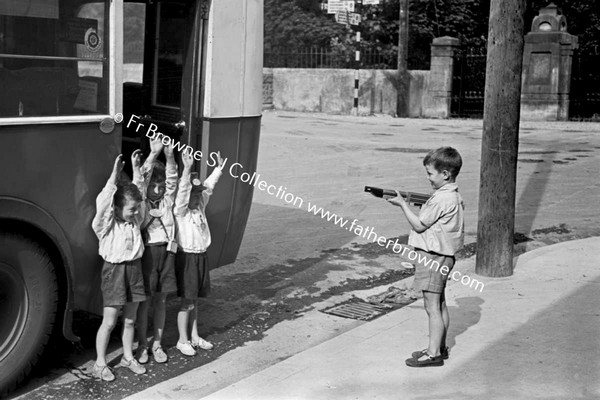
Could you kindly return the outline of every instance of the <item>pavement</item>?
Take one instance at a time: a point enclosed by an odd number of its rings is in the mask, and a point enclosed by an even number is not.
[[[501,278],[487,278],[475,274],[474,257],[459,261],[455,268],[462,273],[485,283],[485,287],[478,290],[456,281],[450,281],[446,291],[451,323],[448,336],[451,356],[442,367],[412,368],[405,366],[405,360],[414,351],[427,347],[427,320],[421,300],[371,321],[363,323],[326,341],[279,362],[204,397],[199,396],[211,375],[219,373],[218,366],[210,364],[191,371],[131,397],[143,399],[174,398],[202,398],[208,400],[329,399],[600,399],[600,310],[598,306],[600,279],[597,256],[600,245],[599,236],[542,247],[516,257],[513,276]],[[412,277],[402,283],[410,285]]]

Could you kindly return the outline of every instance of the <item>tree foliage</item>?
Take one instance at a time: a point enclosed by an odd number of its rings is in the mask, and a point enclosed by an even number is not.
[[[265,16],[264,36],[265,52],[274,49],[290,49],[314,46],[328,46],[333,38],[346,36],[346,29],[341,25],[336,23],[333,19],[320,9],[318,1],[314,0],[265,0],[264,6]]]
[[[450,36],[459,38],[464,47],[474,48],[485,51],[489,14],[490,0],[409,0],[409,38],[408,65],[410,69],[429,69],[430,44],[435,37]],[[324,46],[332,48],[339,53],[352,54],[356,47],[353,30],[335,22],[333,15],[321,10],[319,0],[265,0],[265,48],[293,48],[315,46]],[[362,35],[361,50],[376,51],[393,59],[397,53],[399,0],[382,0],[382,4],[362,7],[361,13],[363,20],[361,27]],[[597,51],[600,44],[600,0],[554,0],[567,19],[569,33],[579,36],[580,50],[586,52]],[[548,4],[548,0],[527,0],[527,10],[525,20],[525,32],[529,32],[533,18],[537,15],[540,9]]]

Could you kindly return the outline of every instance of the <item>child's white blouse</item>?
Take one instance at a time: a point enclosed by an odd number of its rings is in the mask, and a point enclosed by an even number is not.
[[[202,199],[198,209],[193,210],[188,207],[192,186],[189,177],[181,177],[175,203],[174,213],[177,225],[177,242],[180,249],[188,253],[204,253],[211,244],[211,237],[205,213],[205,208],[216,184],[222,174],[221,169],[215,168],[212,173],[203,184],[206,188],[202,193]]]

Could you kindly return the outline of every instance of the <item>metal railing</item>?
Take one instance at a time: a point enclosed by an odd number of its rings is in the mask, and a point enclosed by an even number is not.
[[[284,49],[265,49],[264,56],[264,67],[271,68],[328,68],[353,69],[356,67],[355,60],[355,54],[353,49],[342,51],[335,49],[319,47],[306,47],[308,48]],[[397,54],[390,52],[386,53],[367,49],[361,50],[361,56],[360,69],[397,69]]]

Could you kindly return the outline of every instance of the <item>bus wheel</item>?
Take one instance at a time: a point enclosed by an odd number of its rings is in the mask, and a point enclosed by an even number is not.
[[[0,397],[15,387],[29,372],[40,356],[51,334],[57,309],[58,289],[53,265],[46,251],[33,241],[19,235],[0,232],[0,316],[2,323],[0,323]]]

